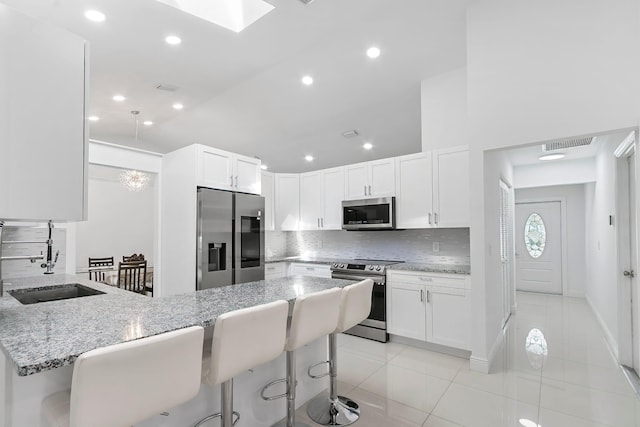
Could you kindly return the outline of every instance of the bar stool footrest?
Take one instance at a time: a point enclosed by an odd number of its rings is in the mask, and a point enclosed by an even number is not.
[[[210,420],[217,418],[221,418],[222,414],[219,412],[207,416],[204,418],[198,421],[194,426],[194,427],[198,427],[202,425],[204,423]],[[240,418],[240,414],[238,412],[234,411],[233,410],[233,415],[237,418],[231,423],[235,426],[237,422],[238,422]]]
[[[313,379],[318,379],[323,378],[331,374],[330,373],[329,371],[328,371],[322,374],[315,375],[311,373],[312,370],[317,367],[325,364],[330,365],[330,361],[323,361],[317,363],[310,366],[309,367],[307,371],[308,376],[312,378]]]
[[[282,379],[275,380],[271,382],[264,386],[261,390],[261,398],[266,401],[270,401],[282,398],[287,396],[286,392],[282,394],[273,396],[265,396],[265,391],[266,393],[267,389],[277,384],[282,383],[286,383],[287,379],[286,378],[282,378]],[[297,379],[295,383],[296,388],[298,384]]]
[[[307,406],[307,414],[313,421],[321,425],[330,426],[346,426],[352,424],[358,420],[360,416],[360,412],[359,405],[348,397],[340,396],[333,402],[328,395],[323,394],[311,400]]]

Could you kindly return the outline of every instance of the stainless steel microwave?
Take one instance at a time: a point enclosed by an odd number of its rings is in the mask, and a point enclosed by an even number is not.
[[[378,230],[395,229],[395,197],[380,198],[357,200],[342,201],[342,229],[347,230]]]

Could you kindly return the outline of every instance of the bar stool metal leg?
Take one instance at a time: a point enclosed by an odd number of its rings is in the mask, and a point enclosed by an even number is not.
[[[295,414],[296,382],[297,384],[296,375],[295,351],[286,351],[286,388],[287,410],[287,418],[273,425],[273,427],[310,427],[308,424],[301,422],[295,420]]]
[[[220,417],[222,427],[232,427],[240,420],[240,413],[233,411],[233,379],[226,381],[221,384],[221,412],[210,415],[202,419],[195,424],[194,427],[198,427],[209,420]],[[233,420],[233,416],[235,416],[236,420]]]
[[[354,401],[344,396],[338,396],[337,391],[337,334],[333,333],[329,335],[329,373],[330,377],[329,392],[329,396],[322,394],[313,399],[308,403],[307,410],[308,416],[315,422],[322,425],[331,426],[344,426],[349,425],[357,421],[360,416],[360,412],[358,404]]]

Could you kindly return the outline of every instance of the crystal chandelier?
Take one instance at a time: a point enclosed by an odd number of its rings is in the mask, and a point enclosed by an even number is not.
[[[135,192],[139,192],[145,189],[149,183],[149,174],[135,170],[126,170],[120,174],[120,181],[125,188],[130,191]],[[137,146],[138,134],[138,129],[139,123],[137,115],[141,112],[134,110],[130,112],[135,117],[135,141]]]

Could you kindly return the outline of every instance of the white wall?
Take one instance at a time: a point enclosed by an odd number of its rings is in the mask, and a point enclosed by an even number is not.
[[[595,158],[586,158],[557,162],[550,162],[541,164],[518,166],[514,167],[514,187],[519,188],[525,188],[585,183],[590,182],[595,182],[596,178]]]
[[[470,5],[467,15],[467,52],[466,79],[458,72],[447,73],[422,82],[423,126],[423,149],[428,150],[445,145],[467,144],[470,148],[471,232],[472,303],[474,307],[472,356],[481,359],[488,358],[494,338],[501,333],[494,328],[487,310],[492,304],[489,299],[494,297],[490,271],[485,275],[485,243],[493,238],[485,228],[484,212],[498,213],[498,198],[485,197],[485,174],[492,174],[485,163],[483,151],[493,148],[513,147],[553,139],[595,134],[637,126],[640,115],[640,78],[636,78],[640,58],[637,51],[640,40],[640,4],[635,0],[594,0],[587,2],[579,0],[544,0],[533,2],[521,0],[487,0]],[[438,126],[438,122],[468,124],[467,140],[452,142]],[[439,100],[440,110],[436,112],[430,106]],[[466,110],[461,94],[466,90]]]
[[[616,196],[615,185],[616,169],[615,165],[616,160],[612,153],[621,141],[608,141],[600,149],[596,158],[596,166],[597,180],[595,184],[587,186],[585,191],[586,207],[586,226],[588,231],[586,246],[586,290],[587,298],[602,323],[612,348],[617,349],[618,325],[618,298],[616,254],[617,252],[615,227],[609,224],[609,215],[616,215]]]
[[[586,243],[585,234],[585,184],[575,184],[522,189],[515,189],[516,202],[539,201],[552,201],[561,200],[566,203],[565,209],[567,246],[567,284],[562,288],[566,290],[565,295],[579,297],[584,297],[586,290],[586,277],[585,270],[586,260],[585,247]],[[521,230],[515,230],[515,237],[522,236]]]
[[[88,191],[88,221],[76,223],[76,264],[78,269],[88,267],[88,257],[104,257],[113,256],[116,262],[121,261],[123,255],[130,255],[134,253],[143,253],[151,266],[155,259],[155,231],[154,224],[156,215],[155,206],[155,174],[151,174],[150,186],[139,192],[130,192],[117,179],[121,169],[90,164],[89,168]]]

